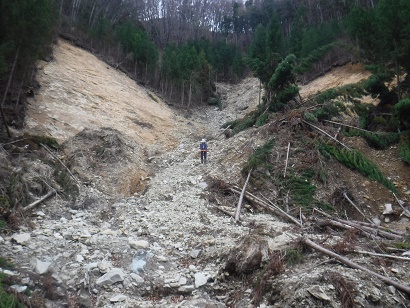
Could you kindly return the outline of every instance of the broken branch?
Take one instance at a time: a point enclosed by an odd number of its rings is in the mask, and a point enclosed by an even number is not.
[[[245,193],[246,187],[248,183],[252,170],[252,168],[251,168],[248,173],[247,178],[243,187],[238,203],[235,216],[235,222],[237,222],[239,221],[240,213],[241,208],[243,199]]]
[[[52,189],[45,195],[38,200],[37,200],[23,208],[23,209],[25,212],[30,210],[36,206],[50,197],[56,193],[56,190]]]
[[[344,147],[350,151],[353,150],[329,134],[325,131],[314,125],[304,120],[302,120],[302,122],[314,128],[323,134],[330,138]]]
[[[365,218],[368,222],[372,223],[372,221],[365,216],[365,215],[354,203],[347,195],[344,191],[343,195],[348,202]]]
[[[306,238],[303,238],[302,241],[304,244],[324,254],[334,258],[339,261],[348,266],[352,268],[358,269],[366,272],[369,274],[378,278],[385,283],[393,286],[397,289],[407,294],[410,294],[410,287],[397,282],[390,279],[384,276],[374,272],[352,261],[333,252],[321,246]]]
[[[288,164],[289,153],[290,149],[290,141],[288,144],[287,153],[285,167],[284,174],[284,178],[286,177],[286,173]]]

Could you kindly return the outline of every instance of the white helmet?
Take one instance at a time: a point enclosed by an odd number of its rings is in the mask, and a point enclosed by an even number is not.
[[[202,139],[201,141],[202,143],[206,142],[206,139]]]

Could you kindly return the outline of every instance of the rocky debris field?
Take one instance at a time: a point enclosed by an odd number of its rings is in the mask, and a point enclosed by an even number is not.
[[[302,238],[309,238],[327,247],[344,251],[348,248],[372,251],[378,246],[384,251],[395,242],[368,238],[326,227],[320,228],[313,213],[308,213],[301,228],[279,216],[256,208],[248,200],[244,203],[239,224],[232,218],[239,196],[224,189],[223,185],[244,185],[242,169],[251,154],[274,136],[276,141],[271,155],[278,157],[275,168],[283,173],[286,148],[294,126],[251,128],[226,140],[220,125],[245,115],[258,104],[258,82],[251,78],[237,85],[217,85],[223,100],[223,110],[209,107],[179,115],[171,115],[177,126],[171,129],[166,125],[164,132],[171,143],[166,145],[130,139],[122,127],[96,126],[73,134],[65,139],[59,154],[77,179],[78,195],[76,200],[65,200],[58,195],[38,205],[30,214],[26,214],[17,231],[0,234],[0,255],[13,261],[18,266],[13,270],[0,269],[17,281],[12,287],[18,293],[30,292],[30,307],[345,307],[404,307],[410,304],[405,294],[360,270],[354,269],[299,243]],[[406,285],[410,283],[409,262],[349,252],[346,257],[383,275]],[[386,228],[398,228],[405,232],[410,221],[394,206],[395,213],[383,214],[384,208],[375,208],[372,204],[384,205],[390,197],[373,196],[369,191],[363,197],[373,207],[363,209],[370,218],[378,217]],[[349,189],[365,190],[372,184],[333,163],[328,187],[318,185],[317,196],[330,196],[338,186],[349,185]],[[33,178],[49,179],[44,160],[38,160],[29,168]],[[303,145],[308,153],[309,143],[304,140],[292,149],[289,167],[305,162],[298,154]],[[210,150],[207,164],[200,164],[199,141],[206,137]],[[273,202],[280,194],[272,188],[266,194]],[[402,174],[400,180],[402,192],[406,191],[407,183]],[[382,163],[391,161],[387,153]],[[397,256],[407,252],[397,249]],[[393,220],[387,224],[385,217]]]

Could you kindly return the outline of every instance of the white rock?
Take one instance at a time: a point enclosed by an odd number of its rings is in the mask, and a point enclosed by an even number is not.
[[[160,262],[166,262],[170,260],[166,257],[162,256],[157,256],[157,260]]]
[[[206,274],[201,272],[194,274],[195,284],[195,288],[198,288],[206,284],[208,279]]]
[[[322,287],[318,285],[313,285],[315,286],[310,287],[307,291],[312,295],[317,298],[325,301],[329,301],[332,299],[323,291]]]
[[[12,237],[12,240],[21,245],[27,245],[29,242],[31,238],[31,237],[30,233],[24,233],[20,234],[17,234]]]
[[[113,268],[113,269],[109,271],[101,277],[96,280],[96,284],[100,286],[111,284],[113,284],[117,282],[122,281],[124,280],[125,276],[124,272],[119,268]]]
[[[376,217],[372,219],[373,223],[377,226],[380,226],[381,222],[382,221],[378,218]]]
[[[393,286],[388,286],[388,289],[389,293],[394,294],[395,294],[396,290],[397,289]]]
[[[80,263],[82,263],[84,261],[84,257],[82,255],[78,254],[77,256],[76,254],[76,261]]]
[[[201,252],[201,249],[195,249],[190,252],[190,256],[195,259],[195,258],[199,258],[198,257]]]
[[[82,230],[82,231],[80,235],[80,238],[87,239],[87,238],[91,238],[91,233],[86,229]]]
[[[99,263],[98,264],[97,266],[99,270],[101,273],[105,273],[112,268],[112,264],[109,262],[104,260]]]
[[[15,292],[20,293],[25,292],[27,288],[27,286],[16,285],[13,285],[9,287],[15,291]]]
[[[195,286],[193,285],[184,285],[178,288],[178,290],[179,292],[184,293],[189,293],[195,290]]]
[[[51,263],[52,262],[44,262],[38,259],[35,259],[35,264],[34,268],[35,272],[41,275],[47,273],[50,267]]]
[[[135,282],[139,284],[144,283],[144,279],[142,277],[135,273],[131,273],[130,275]]]
[[[128,297],[124,295],[120,294],[121,295],[116,295],[110,298],[110,302],[120,302],[125,301]]]
[[[149,246],[149,242],[145,240],[136,240],[130,239],[129,238],[128,243],[130,246],[130,247],[135,249],[148,248]]]
[[[179,285],[185,285],[187,282],[187,278],[183,276],[179,279],[179,282],[178,280]]]
[[[385,206],[385,210],[383,211],[383,215],[385,215],[393,213],[392,205],[391,203],[387,203],[383,206]]]

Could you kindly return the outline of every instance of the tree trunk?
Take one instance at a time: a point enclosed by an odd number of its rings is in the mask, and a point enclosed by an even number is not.
[[[364,271],[373,276],[377,277],[385,283],[393,286],[397,289],[410,295],[410,287],[407,286],[394,281],[386,277],[372,271],[360,265],[329,250],[321,246],[306,238],[301,241],[308,246],[333,258],[352,268],[357,269]]]
[[[0,107],[0,108],[2,119],[4,123],[7,134],[10,139],[11,135],[11,134],[8,127],[4,113],[3,106],[5,102],[10,85],[14,72],[17,61],[19,55],[20,47],[20,43],[19,46],[17,49],[15,57],[11,70],[8,81],[6,87],[3,97]]]
[[[252,170],[251,168],[250,170],[246,180],[241,193],[238,203],[235,216],[235,222],[238,222],[240,217],[240,212],[243,200],[244,195],[246,190],[246,187],[248,183]]]

